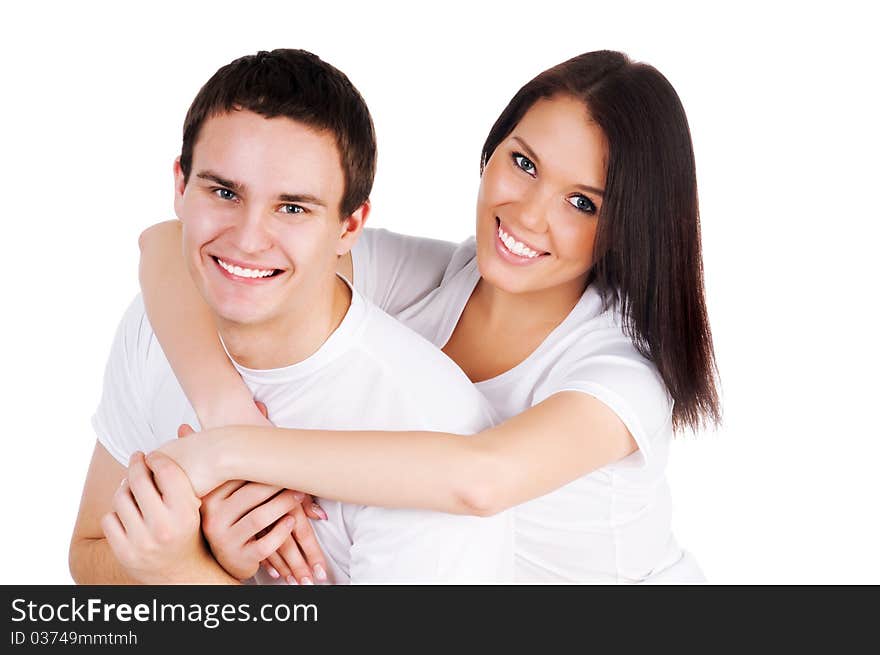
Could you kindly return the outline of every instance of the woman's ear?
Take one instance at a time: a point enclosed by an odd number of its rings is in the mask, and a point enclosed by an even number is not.
[[[340,256],[347,254],[353,247],[361,233],[368,217],[371,207],[369,199],[368,199],[352,213],[342,220],[340,236],[337,243],[336,254]]]

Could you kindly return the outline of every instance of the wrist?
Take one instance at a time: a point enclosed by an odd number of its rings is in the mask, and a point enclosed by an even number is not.
[[[207,461],[210,475],[217,486],[228,480],[240,479],[235,477],[237,458],[235,432],[233,428],[226,427],[212,429],[206,436],[210,437],[207,449],[208,453]]]
[[[211,403],[202,403],[197,412],[201,426],[203,430],[218,428],[231,425],[255,425],[266,424],[267,420],[262,415],[251,397],[246,394],[231,394],[221,393],[215,395],[216,401]]]

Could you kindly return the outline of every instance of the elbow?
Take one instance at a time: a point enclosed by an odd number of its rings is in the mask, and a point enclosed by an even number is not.
[[[510,502],[511,495],[510,490],[514,478],[507,468],[498,461],[498,457],[490,454],[473,457],[470,468],[466,473],[456,495],[458,503],[463,514],[485,517],[492,516],[510,508],[514,503]]]
[[[477,487],[462,492],[459,496],[458,500],[464,514],[475,516],[486,517],[492,516],[498,513],[504,508],[495,499],[496,493],[490,484],[482,484]]]
[[[76,584],[86,584],[83,576],[83,572],[81,564],[81,549],[83,544],[81,539],[73,538],[70,543],[68,555],[68,566],[71,577]]]

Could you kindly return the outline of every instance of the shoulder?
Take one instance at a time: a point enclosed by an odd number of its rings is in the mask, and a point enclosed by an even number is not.
[[[581,302],[556,336],[545,361],[546,373],[536,392],[534,402],[539,402],[556,392],[568,390],[581,391],[594,396],[610,407],[632,429],[648,436],[662,429],[668,424],[672,409],[672,400],[654,363],[640,352],[634,343],[617,308],[605,305],[597,294],[588,290]]]

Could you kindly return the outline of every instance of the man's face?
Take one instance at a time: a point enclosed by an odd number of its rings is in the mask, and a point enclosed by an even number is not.
[[[321,303],[322,295],[331,291],[338,257],[352,247],[346,236],[347,221],[340,221],[339,207],[345,184],[335,137],[284,117],[269,119],[242,109],[206,119],[194,149],[191,173],[185,185],[179,163],[175,164],[175,211],[183,223],[183,247],[188,269],[205,300],[222,321],[241,326],[270,325]]]

